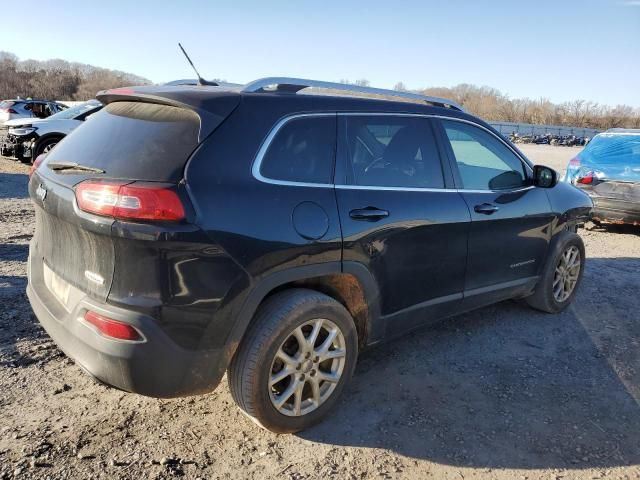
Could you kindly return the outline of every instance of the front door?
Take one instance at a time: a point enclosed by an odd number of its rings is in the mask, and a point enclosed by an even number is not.
[[[467,236],[470,218],[468,209],[462,197],[453,189],[451,171],[443,171],[440,152],[433,133],[432,121],[428,118],[397,115],[339,114],[339,137],[336,191],[343,236],[343,261],[364,264],[374,276],[379,288],[381,314],[386,320],[388,334],[392,336],[448,314],[461,302],[467,257]]]
[[[440,121],[441,131],[446,141],[456,183],[469,209],[472,221],[469,238],[468,264],[465,283],[465,297],[468,303],[487,303],[514,295],[520,290],[525,291],[533,285],[542,268],[549,243],[552,217],[551,209],[545,190],[531,185],[530,168],[508,145],[490,131],[474,124],[451,119]]]

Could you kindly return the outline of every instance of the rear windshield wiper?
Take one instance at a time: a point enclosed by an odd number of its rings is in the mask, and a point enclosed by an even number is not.
[[[80,171],[98,173],[107,173],[103,170],[98,168],[87,166],[82,165],[75,162],[57,162],[48,162],[47,167],[54,171],[63,172],[61,171],[66,171],[70,173],[72,171]]]

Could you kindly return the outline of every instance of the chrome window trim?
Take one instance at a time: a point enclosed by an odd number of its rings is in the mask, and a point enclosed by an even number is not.
[[[334,188],[344,190],[368,190],[391,191],[437,192],[491,193],[496,194],[501,193],[505,194],[528,190],[536,187],[531,185],[505,190],[484,190],[457,188],[385,187],[381,186],[353,185],[326,183],[315,183],[288,181],[269,178],[262,175],[260,169],[264,157],[272,141],[282,127],[290,121],[301,118],[315,117],[376,116],[414,117],[429,118],[435,118],[462,122],[483,129],[502,143],[519,158],[529,172],[533,174],[533,169],[523,157],[499,136],[483,126],[473,121],[443,115],[387,112],[318,112],[314,113],[302,113],[288,115],[277,121],[263,141],[252,165],[252,174],[255,179],[263,183],[285,186],[320,188]]]
[[[301,182],[273,179],[262,175],[260,171],[262,162],[273,140],[281,128],[290,121],[301,118],[320,117],[336,117],[336,112],[319,112],[317,113],[308,113],[288,115],[282,118],[274,125],[265,139],[262,143],[260,148],[253,162],[252,169],[252,174],[255,179],[264,183],[286,186],[297,186],[319,188],[334,188],[334,183],[315,183]]]
[[[462,189],[451,188],[411,187],[391,187],[375,186],[353,185],[336,184],[334,188],[341,190],[367,190],[388,191],[433,192],[440,192],[451,193],[455,192],[460,193],[479,193],[502,194],[515,193],[535,188],[535,186],[531,185],[514,189],[496,190],[484,190]]]
[[[336,184],[335,187],[336,189],[345,190],[365,190],[388,191],[397,191],[420,192],[458,192],[457,189],[442,188],[422,187],[398,187],[376,186],[356,185],[352,185]]]

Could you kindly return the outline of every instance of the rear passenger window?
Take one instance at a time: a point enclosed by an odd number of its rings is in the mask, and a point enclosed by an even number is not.
[[[270,179],[294,182],[328,184],[332,183],[335,152],[335,136],[336,124],[335,115],[330,116],[315,116],[295,118],[287,122],[278,131],[269,145],[260,165],[260,175]]]
[[[346,123],[347,161],[347,175],[349,183],[362,186],[412,188],[444,188],[444,182],[439,155],[429,120],[424,118],[393,116],[354,116],[347,117]]]

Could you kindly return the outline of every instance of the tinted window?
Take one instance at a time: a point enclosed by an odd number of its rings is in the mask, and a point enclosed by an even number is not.
[[[493,135],[482,129],[466,123],[443,120],[442,122],[453,151],[464,188],[478,190],[497,190],[521,187],[526,183],[526,176],[523,163],[505,144]]]
[[[188,158],[198,144],[199,118],[193,111],[170,106],[136,102],[114,102],[93,115],[91,121],[83,124],[66,137],[47,157],[47,161],[59,161],[72,162],[105,170],[107,176],[115,177],[157,181],[176,181],[182,178],[183,168]]]
[[[444,183],[439,156],[430,124],[428,119],[412,117],[385,116],[351,116],[346,118],[347,166],[347,175],[350,184],[369,186],[416,188],[444,188]]]
[[[297,118],[290,120],[281,127],[269,145],[261,163],[260,172],[264,177],[272,179],[295,182],[332,184],[335,144],[335,116],[317,116]]]

